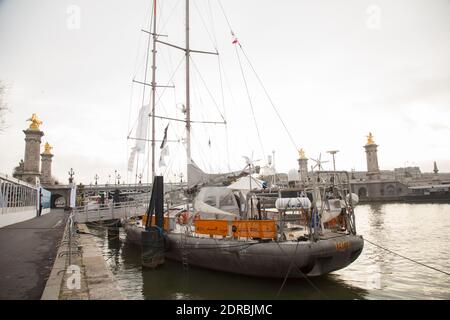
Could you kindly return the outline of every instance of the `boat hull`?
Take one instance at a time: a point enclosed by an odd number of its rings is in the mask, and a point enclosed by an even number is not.
[[[260,242],[252,240],[246,241],[227,239],[201,238],[190,236],[183,236],[179,233],[168,233],[167,237],[169,248],[165,254],[166,258],[200,267],[219,271],[259,277],[283,278],[287,275],[291,278],[297,278],[319,276],[344,268],[356,260],[362,251],[364,242],[362,237],[352,235],[336,234],[332,237],[315,242],[305,241],[295,242],[291,241],[279,242]],[[138,245],[142,245],[141,238],[142,227],[124,224],[127,240]]]

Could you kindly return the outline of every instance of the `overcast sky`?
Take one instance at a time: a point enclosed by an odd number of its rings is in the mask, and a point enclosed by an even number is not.
[[[231,26],[295,141],[293,145],[242,53],[238,50],[255,115],[254,119],[228,24],[216,0],[191,0],[192,44],[193,49],[212,51],[217,47],[220,54],[221,69],[216,56],[192,54],[192,119],[219,121],[223,115],[229,125],[193,125],[193,159],[206,171],[238,170],[244,166],[242,155],[264,160],[275,149],[275,166],[281,173],[297,166],[297,148],[304,148],[308,157],[331,160],[326,151],[338,148],[337,169],[366,170],[364,146],[369,131],[374,134],[381,169],[419,165],[423,171],[431,171],[435,160],[441,171],[450,172],[450,0],[351,1],[321,0],[221,0]],[[28,125],[26,121],[35,112],[43,122],[43,143],[48,142],[54,147],[53,174],[61,181],[67,181],[67,171],[73,167],[77,182],[90,183],[96,173],[104,184],[116,169],[129,183],[135,180],[126,170],[130,149],[135,142],[127,139],[129,131],[132,137],[139,108],[142,104],[142,86],[132,84],[132,79],[143,80],[147,39],[141,28],[148,29],[151,0],[122,1],[114,0],[0,0],[0,80],[9,87],[6,99],[10,112],[6,114],[7,129],[0,133],[0,172],[10,174],[24,154],[24,130]],[[157,83],[166,84],[173,74],[175,89],[157,90],[161,98],[155,113],[182,118],[181,107],[184,102],[184,66],[181,52],[159,45]],[[159,2],[158,30],[169,36],[163,40],[184,46],[184,0],[166,0]],[[169,143],[168,167],[157,169],[171,179],[183,171],[185,159],[183,143]],[[170,122],[168,139],[177,140],[184,136],[182,123]],[[158,121],[157,138],[161,140],[166,121]],[[139,168],[148,168],[148,160],[141,156]],[[148,102],[150,92],[147,88],[144,103]],[[260,147],[255,118],[262,143]]]

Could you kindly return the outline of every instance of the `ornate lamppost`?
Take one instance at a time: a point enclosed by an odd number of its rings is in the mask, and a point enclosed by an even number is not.
[[[69,184],[72,184],[73,182],[73,177],[75,173],[73,170],[73,168],[70,168],[70,171],[68,172],[69,176]]]

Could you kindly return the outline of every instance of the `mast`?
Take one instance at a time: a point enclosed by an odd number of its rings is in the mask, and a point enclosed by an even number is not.
[[[190,30],[189,17],[189,0],[185,0],[185,43],[185,48],[170,43],[159,40],[156,33],[156,0],[154,0],[154,12],[153,32],[150,34],[153,34],[153,78],[152,82],[153,96],[152,123],[154,123],[154,118],[158,118],[186,122],[186,157],[187,167],[192,163],[191,152],[191,123],[192,123],[190,115],[190,56],[191,52],[206,54],[218,55],[218,52],[210,52],[190,49],[190,43],[189,34]],[[155,90],[157,86],[155,80],[155,70],[156,42],[181,50],[185,51],[185,62],[186,66],[185,75],[186,84],[185,111],[184,109],[185,119],[183,120],[166,117],[157,116],[154,112],[155,108]],[[153,125],[152,140],[152,158],[153,156],[152,167],[154,172],[154,131],[154,127]],[[226,122],[205,121],[194,121],[199,123],[213,123],[215,124],[220,123],[226,124]],[[189,181],[189,174],[187,174],[187,181]],[[172,86],[163,86],[167,88]]]
[[[186,42],[185,46],[186,66],[186,142],[187,146],[186,147],[187,165],[191,164],[191,139],[190,135],[191,133],[190,110],[190,54],[189,31],[189,0],[186,0]],[[187,179],[189,180],[189,174]]]
[[[151,141],[152,149],[151,153],[152,161],[151,160],[152,166],[152,177],[151,181],[153,181],[155,174],[155,115],[156,81],[156,44],[157,40],[156,27],[156,16],[157,0],[154,0],[153,17],[153,28],[152,33],[153,37],[152,60],[152,80],[151,84],[152,90],[152,109],[151,113],[152,123],[152,136]]]

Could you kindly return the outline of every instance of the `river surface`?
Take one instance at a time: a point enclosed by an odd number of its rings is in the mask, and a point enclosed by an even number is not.
[[[123,230],[106,230],[102,228],[91,228],[91,232],[97,235],[96,239],[124,295],[129,299],[366,299],[450,299],[450,276],[425,267],[395,255],[366,242],[362,253],[356,261],[346,268],[318,278],[302,279],[289,279],[280,291],[284,279],[271,279],[255,278],[212,271],[189,266],[188,271],[183,271],[182,264],[166,260],[165,265],[156,270],[143,269],[141,265],[140,248],[125,241],[125,234]],[[370,241],[404,256],[435,268],[450,272],[450,204],[391,204],[357,205],[356,210],[357,232]]]

